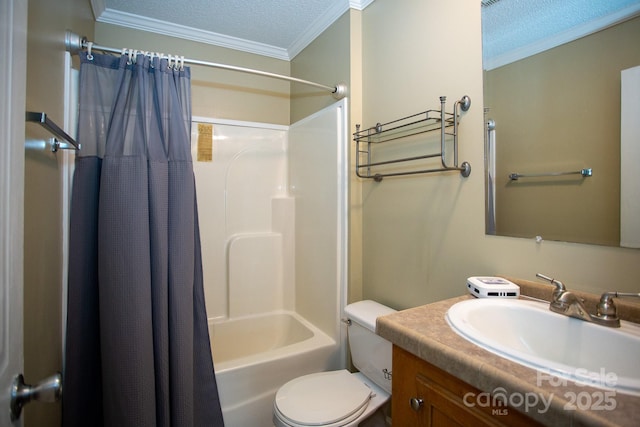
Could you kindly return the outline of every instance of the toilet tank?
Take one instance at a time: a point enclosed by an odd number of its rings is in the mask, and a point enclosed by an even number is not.
[[[353,365],[368,378],[391,394],[392,348],[392,344],[375,333],[377,317],[396,312],[397,311],[371,300],[365,300],[345,306],[345,314],[351,322],[348,331],[348,339]]]

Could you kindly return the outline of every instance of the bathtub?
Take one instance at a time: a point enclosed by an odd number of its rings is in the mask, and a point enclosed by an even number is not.
[[[310,373],[343,368],[344,362],[340,354],[339,343],[294,312],[278,311],[265,314],[249,316],[221,321],[209,321],[209,328],[213,358],[221,404],[226,427],[272,427],[272,406],[277,390],[286,382],[296,377]]]

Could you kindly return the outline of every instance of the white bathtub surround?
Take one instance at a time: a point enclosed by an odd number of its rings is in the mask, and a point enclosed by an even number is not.
[[[229,317],[233,319],[242,316],[267,312],[283,308],[283,299],[285,292],[285,284],[283,278],[283,237],[281,233],[266,232],[232,236],[228,245]]]
[[[348,146],[346,102],[342,101],[289,127],[198,118],[193,121],[213,123],[212,162],[197,162],[197,146],[193,151],[202,241],[205,294],[214,362],[226,427],[271,427],[272,405],[277,389],[291,379],[305,374],[346,367],[345,331],[339,320],[346,300],[347,254],[347,202]],[[192,140],[197,145],[199,128],[194,122]]]
[[[229,245],[235,235],[272,232],[272,198],[286,196],[287,174],[286,156],[288,127],[229,121],[217,121],[195,116],[192,128],[192,151],[201,230],[206,307],[209,319],[225,319],[229,317],[229,286],[228,255]],[[198,123],[213,123],[212,162],[197,162]]]

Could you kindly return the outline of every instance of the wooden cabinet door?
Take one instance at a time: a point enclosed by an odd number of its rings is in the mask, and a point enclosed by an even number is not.
[[[428,377],[418,374],[415,378],[417,395],[422,399],[422,403],[421,408],[417,411],[419,419],[419,426],[457,427],[470,426],[501,426],[503,424],[484,413],[468,406],[464,405],[463,399],[458,396],[444,386],[434,381]]]
[[[477,396],[480,391],[450,374],[394,345],[393,354],[392,412],[393,425],[404,427],[412,427],[435,426],[440,427],[469,426],[533,426],[541,425],[521,413],[507,407],[475,406],[465,402],[464,396],[469,392]]]
[[[415,387],[415,380],[416,374],[419,370],[419,359],[407,352],[394,345],[393,347],[392,366],[392,406],[391,413],[393,426],[410,427],[419,426],[418,411],[411,410],[411,398],[425,398],[419,394]]]

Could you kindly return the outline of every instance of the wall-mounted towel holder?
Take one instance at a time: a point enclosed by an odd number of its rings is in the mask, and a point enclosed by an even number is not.
[[[71,149],[80,150],[81,145],[65,132],[55,123],[47,117],[46,113],[42,112],[31,112],[27,111],[25,118],[27,122],[37,122],[55,136],[51,140],[51,151],[56,152],[60,149]]]
[[[378,182],[382,181],[383,177],[422,174],[435,172],[458,171],[462,177],[468,177],[471,172],[471,165],[467,162],[458,165],[458,128],[462,112],[466,112],[470,107],[471,101],[469,97],[465,96],[455,102],[452,114],[445,111],[446,96],[440,96],[440,110],[429,110],[399,119],[383,124],[379,123],[372,127],[364,129],[357,125],[353,138],[356,143],[356,175],[361,178],[371,178]],[[440,150],[436,152],[423,152],[414,156],[385,158],[381,160],[373,160],[375,147],[382,143],[408,138],[433,131],[440,132]],[[424,169],[420,167],[414,169],[409,166],[415,162],[438,157],[441,165],[435,167]],[[453,141],[452,153],[453,163],[447,160],[445,153],[446,137],[450,137]],[[391,165],[402,165],[406,165],[399,170],[383,169]],[[446,130],[452,127],[452,131]]]
[[[513,181],[520,178],[541,177],[551,177],[569,175],[580,175],[583,177],[591,177],[593,173],[591,168],[584,168],[578,171],[554,172],[539,173],[527,174],[513,173],[509,174],[509,179]]]

